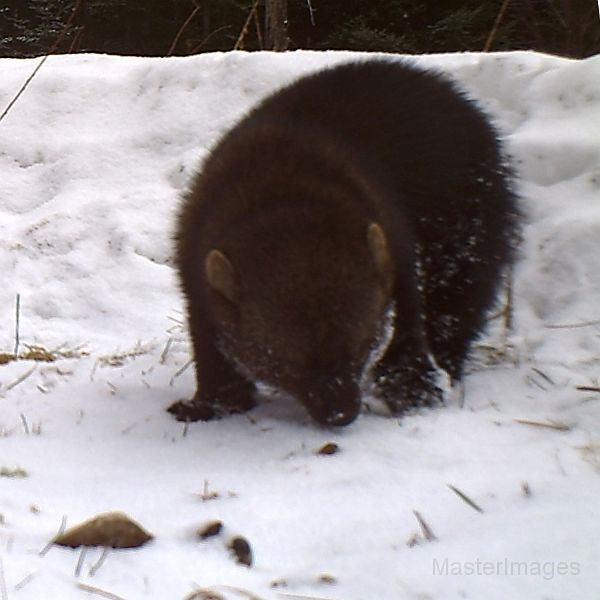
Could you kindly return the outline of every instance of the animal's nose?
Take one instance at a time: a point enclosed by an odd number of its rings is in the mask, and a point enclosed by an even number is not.
[[[337,411],[331,414],[325,416],[325,424],[333,426],[345,426],[353,422],[357,418],[358,414],[358,410],[354,410],[352,411]]]
[[[346,426],[355,420],[359,414],[361,405],[360,390],[355,380],[350,377],[326,377],[322,376],[313,381],[314,388],[308,392],[305,404],[315,420],[324,425],[331,426]]]

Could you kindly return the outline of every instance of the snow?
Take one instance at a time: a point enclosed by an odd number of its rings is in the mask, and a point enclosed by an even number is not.
[[[394,420],[377,406],[346,429],[327,430],[314,425],[300,406],[283,400],[266,402],[250,414],[184,427],[163,411],[171,402],[193,394],[193,368],[178,373],[190,358],[181,299],[173,266],[172,232],[179,196],[203,156],[223,132],[263,95],[307,72],[358,56],[346,52],[235,53],[164,59],[86,55],[51,57],[0,125],[0,315],[0,351],[12,352],[15,342],[15,301],[20,293],[20,349],[31,343],[76,354],[53,362],[14,361],[0,367],[0,469],[25,469],[26,477],[0,477],[0,599],[99,597],[101,591],[127,599],[182,599],[197,587],[215,587],[224,598],[320,597],[334,600],[411,599],[596,600],[600,583],[600,392],[577,390],[577,386],[598,387],[600,380],[600,56],[578,62],[534,53],[435,55],[410,58],[420,64],[442,69],[463,85],[493,115],[520,172],[525,222],[521,255],[514,274],[514,329],[508,336],[497,319],[476,351],[465,385],[463,407],[457,394],[445,407]],[[154,542],[136,550],[112,550],[93,576],[89,572],[103,551],[90,548],[75,574],[81,551],[55,547],[40,555],[66,516],[69,526],[108,510],[124,510],[156,536]],[[7,105],[38,60],[1,59],[0,108]],[[229,536],[244,535],[253,547],[254,566],[237,565],[225,548]],[[197,541],[194,531],[212,518],[224,521],[226,531],[216,539]],[[426,542],[413,510],[418,512],[438,539]],[[329,440],[339,443],[339,453],[322,457],[315,452]],[[479,514],[447,486],[453,485],[484,509]],[[563,429],[537,426],[530,422],[564,425]]]

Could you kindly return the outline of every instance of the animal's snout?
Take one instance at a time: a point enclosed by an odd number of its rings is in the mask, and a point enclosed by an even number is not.
[[[354,410],[348,411],[338,411],[328,415],[325,418],[325,422],[324,424],[332,426],[345,426],[349,424],[355,420],[358,415],[359,410]]]
[[[316,379],[304,397],[304,403],[312,417],[318,422],[327,426],[346,426],[356,419],[360,411],[361,406],[360,389],[355,379],[342,377],[321,376]]]

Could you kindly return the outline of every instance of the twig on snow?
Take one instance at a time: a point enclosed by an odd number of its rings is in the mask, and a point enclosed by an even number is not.
[[[475,510],[481,513],[484,512],[482,508],[464,493],[460,490],[451,484],[447,484],[448,488],[452,490],[456,494],[466,503],[470,506]]]
[[[14,355],[16,360],[18,355],[20,330],[20,295],[21,294],[17,293],[16,298],[16,307],[15,330],[15,342]]]
[[[421,528],[424,538],[428,541],[436,541],[437,538],[429,526],[422,517],[418,511],[414,510],[413,512]]]
[[[532,371],[533,371],[539,375],[547,382],[552,386],[556,386],[556,384],[549,376],[539,369],[535,367],[532,367]]]
[[[543,422],[525,419],[516,418],[514,421],[521,424],[544,428],[552,429],[558,431],[569,431],[573,428],[571,426],[564,423],[560,423],[548,420]]]
[[[174,337],[170,336],[161,354],[159,361],[160,364],[165,364],[167,357],[173,342],[173,338]]]

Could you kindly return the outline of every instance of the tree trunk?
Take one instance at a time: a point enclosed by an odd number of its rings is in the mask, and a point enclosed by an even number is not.
[[[593,47],[597,44],[600,27],[600,23],[597,17],[597,12],[600,8],[600,3],[597,8],[595,0],[562,0],[562,13],[564,16],[564,26],[565,34],[563,51],[565,55],[575,58],[583,58],[591,52],[593,52]]]
[[[289,42],[287,31],[287,0],[265,0],[266,42],[266,48],[276,51],[283,51],[287,50]]]
[[[210,0],[205,0],[202,4],[202,31],[203,39],[206,39],[210,34],[211,19]]]

